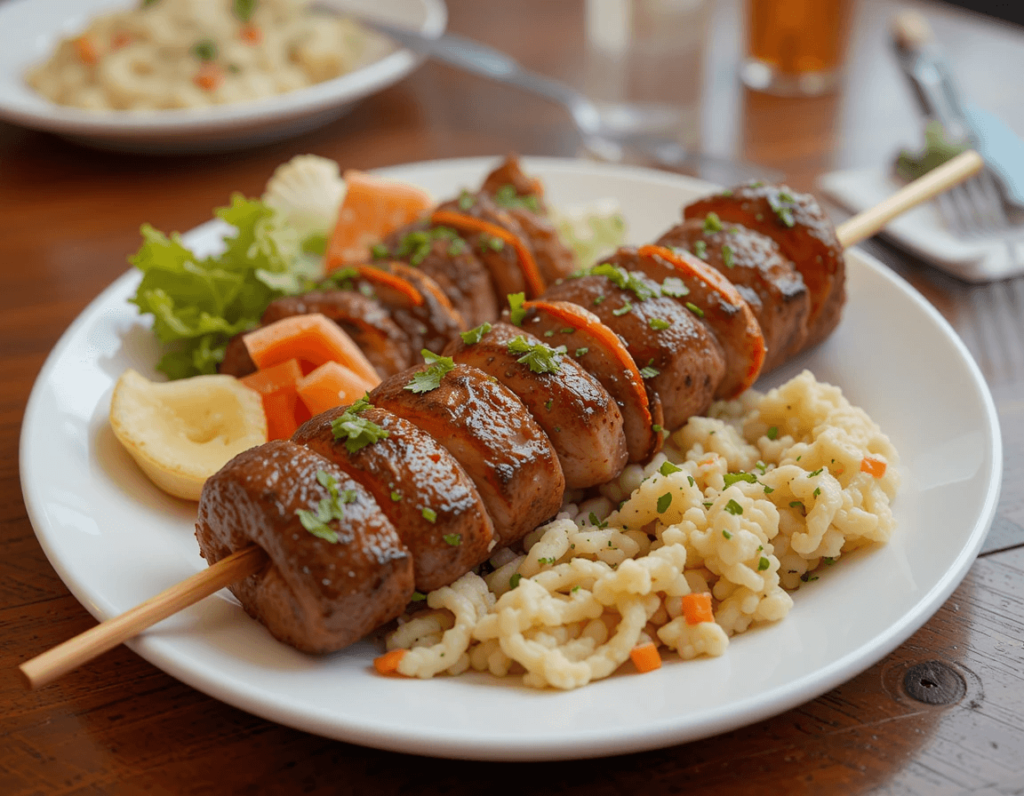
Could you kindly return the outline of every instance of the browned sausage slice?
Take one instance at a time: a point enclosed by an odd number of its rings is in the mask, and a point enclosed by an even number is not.
[[[446,366],[434,371],[437,386],[420,393],[408,389],[420,373],[424,379],[436,365],[424,365],[387,378],[370,393],[370,402],[410,421],[443,444],[459,462],[476,485],[494,525],[500,547],[511,544],[555,514],[562,503],[565,481],[557,455],[549,439],[516,396],[493,377],[473,367],[455,364],[449,371]]]
[[[286,440],[276,440],[241,453],[208,479],[201,494],[196,528],[201,554],[211,564],[253,543],[261,547],[271,559],[267,568],[230,586],[247,613],[263,623],[274,637],[303,651],[319,653],[336,650],[358,640],[377,627],[401,614],[413,593],[413,565],[410,553],[368,492],[336,466],[309,449]],[[299,512],[309,512],[318,536],[304,525]],[[318,511],[326,520],[316,524]]]
[[[630,272],[618,267],[621,277],[615,280],[604,274],[594,274],[566,280],[550,287],[544,300],[573,302],[590,310],[607,326],[622,338],[645,380],[662,402],[666,428],[675,429],[690,417],[706,410],[725,371],[725,359],[720,345],[702,321],[673,298],[661,295],[660,286],[640,271]],[[629,287],[619,287],[618,281]]]
[[[754,384],[759,374],[765,355],[764,337],[752,310],[733,285],[721,274],[693,255],[683,251],[678,252],[661,246],[642,246],[634,253],[628,249],[621,249],[611,261],[642,271],[662,285],[663,292],[667,292],[666,281],[676,278],[687,291],[675,290],[672,297],[695,312],[712,330],[726,355],[726,371],[715,392],[715,398],[733,399]]]
[[[813,196],[794,192],[784,186],[751,183],[726,192],[701,199],[684,209],[685,218],[707,219],[712,212],[720,222],[736,223],[771,237],[801,274],[810,293],[810,312],[808,318],[808,337],[805,345],[812,345],[824,339],[838,324],[845,297],[845,262],[843,250],[836,236],[834,227]]]
[[[548,436],[558,456],[568,489],[584,488],[605,483],[617,477],[627,462],[627,452],[622,417],[618,407],[604,388],[561,348],[557,350],[511,324],[497,322],[485,333],[482,329],[471,342],[461,339],[453,341],[444,352],[456,362],[476,367],[495,377],[515,394]]]
[[[736,224],[705,225],[702,219],[691,219],[671,228],[656,241],[656,245],[689,251],[726,276],[735,286],[754,312],[765,339],[766,355],[761,374],[766,373],[789,359],[803,346],[807,333],[807,320],[810,304],[808,291],[801,276],[771,238]]]
[[[654,393],[647,390],[639,370],[622,340],[593,313],[573,303],[537,300],[523,303],[525,313],[520,326],[553,346],[565,346],[568,353],[608,391],[622,414],[629,462],[647,461],[660,447],[664,435],[654,428],[661,425],[664,420],[660,402]]]
[[[380,408],[361,402],[352,407],[338,407],[310,419],[291,438],[335,463],[368,491],[397,530],[413,557],[416,587],[424,593],[448,584],[487,559],[495,543],[493,527],[475,486],[459,464],[442,445],[408,421]]]

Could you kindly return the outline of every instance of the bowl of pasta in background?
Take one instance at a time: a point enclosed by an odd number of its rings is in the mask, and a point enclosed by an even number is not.
[[[97,16],[140,6],[138,0],[11,0],[0,5],[0,120],[55,134],[96,148],[143,152],[182,152],[223,151],[268,143],[304,133],[335,120],[351,108],[354,103],[401,80],[418,66],[423,58],[403,49],[389,46],[370,48],[366,60],[350,71],[333,78],[265,98],[190,108],[139,110],[86,109],[55,103],[33,88],[26,79],[29,72],[50,58],[62,40],[81,34]],[[349,7],[367,6],[365,10],[381,20],[410,27],[428,35],[438,35],[445,29],[448,14],[443,0],[345,0]],[[343,5],[326,0],[319,5]]]

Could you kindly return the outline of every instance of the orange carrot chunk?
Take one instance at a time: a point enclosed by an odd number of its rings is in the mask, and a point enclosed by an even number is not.
[[[261,395],[268,428],[268,440],[289,439],[304,419],[305,412],[300,412],[300,401],[297,385],[304,374],[297,359],[291,359],[266,369],[260,370],[241,378],[241,382]]]
[[[374,668],[381,674],[385,675],[398,673],[398,667],[407,652],[405,649],[394,649],[374,659]]]
[[[335,227],[326,248],[325,261],[328,272],[349,264],[367,262],[370,258],[370,247],[395,230],[412,222],[433,206],[433,201],[427,192],[413,186],[389,180],[353,170],[348,170],[343,173],[346,189]]]
[[[365,382],[375,387],[380,380],[375,370],[352,339],[335,323],[318,312],[304,315],[291,316],[259,328],[244,335],[243,341],[254,363],[261,370],[291,359],[307,362],[315,368],[329,361],[338,362],[357,374]]]
[[[376,385],[369,384],[350,369],[334,361],[328,361],[321,365],[297,382],[297,393],[313,416],[341,405],[352,404]]]
[[[239,32],[240,39],[249,44],[257,44],[262,41],[263,35],[261,29],[257,26],[251,23],[247,23],[242,26]]]
[[[694,625],[704,622],[713,622],[712,602],[710,593],[694,593],[688,594],[682,597],[682,610],[687,624]]]
[[[223,70],[216,64],[208,62],[204,62],[199,69],[193,78],[193,82],[202,89],[206,91],[213,91],[220,85],[224,77]]]
[[[644,673],[648,672],[661,668],[662,662],[657,646],[652,642],[648,642],[635,646],[630,652],[630,657],[639,673]]]
[[[864,457],[861,462],[860,467],[860,471],[868,474],[876,478],[882,478],[885,474],[887,466],[885,462],[871,457]]]
[[[500,240],[514,248],[526,283],[529,298],[537,297],[544,292],[546,285],[529,248],[522,239],[501,226],[467,215],[451,211],[436,211],[431,214],[431,223],[452,227],[460,231],[479,232]]]

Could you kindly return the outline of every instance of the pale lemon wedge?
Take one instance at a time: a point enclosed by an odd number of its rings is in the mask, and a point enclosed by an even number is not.
[[[205,481],[238,453],[267,441],[267,427],[261,397],[230,375],[206,375],[164,383],[150,381],[130,368],[116,382],[111,403],[110,422],[116,437],[156,486],[173,496],[198,501]]]

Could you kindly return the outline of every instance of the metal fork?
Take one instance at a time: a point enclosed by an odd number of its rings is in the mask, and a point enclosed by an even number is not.
[[[910,82],[924,115],[939,122],[948,138],[975,149],[979,144],[964,108],[960,93],[947,62],[934,40],[931,29],[924,17],[916,12],[904,12],[895,17],[893,26],[894,40],[901,67]],[[1013,229],[1000,188],[993,173],[987,167],[975,177],[938,196],[937,203],[946,225],[956,236],[966,239],[1005,237],[1010,263],[1020,265],[1020,254],[1010,238]]]

